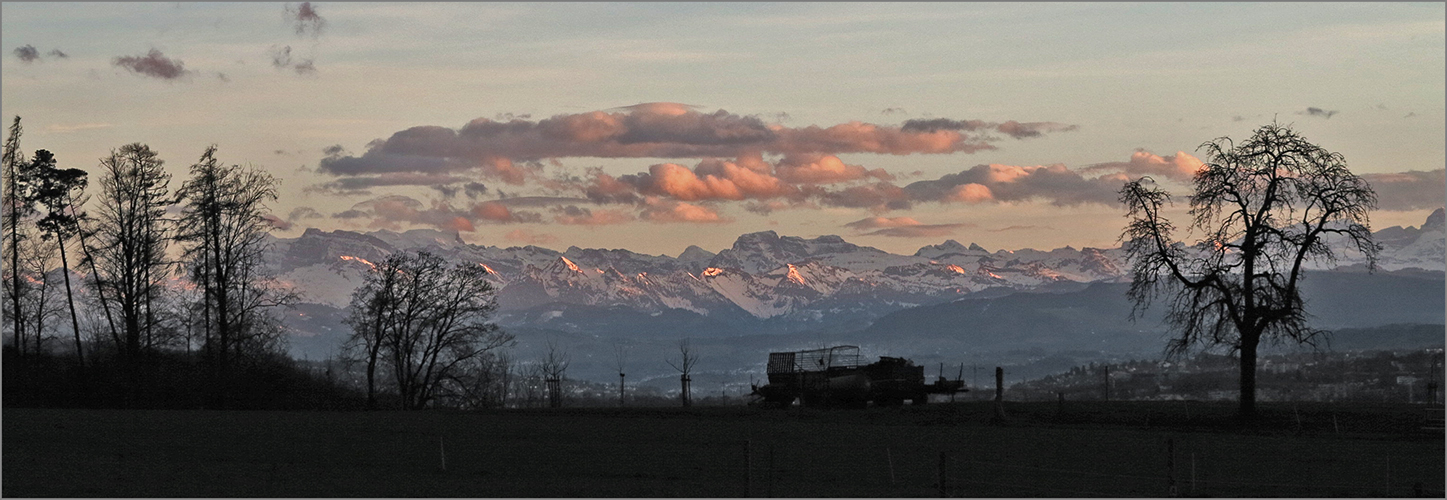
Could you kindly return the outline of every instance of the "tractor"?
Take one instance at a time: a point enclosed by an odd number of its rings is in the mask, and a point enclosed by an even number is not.
[[[924,368],[907,359],[898,357],[880,357],[879,361],[865,365],[861,364],[858,346],[842,345],[820,349],[770,353],[766,370],[768,379],[764,386],[753,385],[753,393],[765,406],[786,407],[798,400],[805,407],[828,407],[865,408],[872,402],[877,406],[900,406],[907,400],[917,405],[928,403],[928,394],[951,394],[968,391],[961,380],[948,380],[941,375],[933,384],[925,384]]]

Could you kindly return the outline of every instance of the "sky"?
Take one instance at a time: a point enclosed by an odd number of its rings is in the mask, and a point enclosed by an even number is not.
[[[1419,225],[1446,197],[1444,3],[1009,3],[5,3],[0,6],[0,115],[23,118],[23,150],[50,149],[63,165],[98,172],[98,160],[127,143],[141,142],[159,152],[178,187],[190,166],[213,143],[222,162],[265,169],[280,181],[274,235],[295,238],[306,228],[358,230],[432,228],[458,231],[464,240],[481,245],[607,248],[676,256],[692,244],[716,253],[745,233],[769,230],[791,236],[839,235],[852,242],[902,254],[949,239],[993,249],[1114,247],[1126,220],[1114,193],[1126,179],[1148,174],[1182,196],[1202,158],[1200,144],[1223,136],[1239,141],[1272,121],[1289,125],[1312,142],[1344,155],[1351,169],[1371,182],[1381,198],[1372,226]]]

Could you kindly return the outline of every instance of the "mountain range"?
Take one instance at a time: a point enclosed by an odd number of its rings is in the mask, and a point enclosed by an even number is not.
[[[1114,305],[1086,304],[1058,311],[1065,322],[1078,324],[1101,313],[1100,324],[1121,324],[1130,311],[1118,309],[1130,272],[1123,248],[988,250],[950,240],[903,255],[851,243],[832,235],[804,238],[767,231],[740,235],[731,247],[714,253],[693,245],[677,256],[640,254],[629,250],[568,248],[564,252],[537,246],[503,247],[468,244],[457,233],[426,229],[366,232],[310,230],[295,238],[273,238],[269,258],[282,282],[304,293],[299,313],[286,315],[286,324],[293,332],[293,353],[324,358],[345,333],[340,321],[353,292],[373,263],[397,251],[426,250],[452,261],[485,265],[499,296],[498,324],[516,332],[576,336],[580,338],[673,339],[684,336],[723,338],[754,335],[790,337],[821,332],[860,332],[868,338],[900,318],[915,332],[932,331],[926,324],[959,326],[960,318],[930,317],[929,312],[963,303],[1006,303],[1020,298],[994,301],[1010,295],[1099,296]],[[1382,247],[1378,267],[1392,276],[1422,273],[1439,283],[1447,265],[1447,235],[1444,231],[1444,210],[1438,209],[1418,227],[1388,227],[1373,234]],[[1313,296],[1312,302],[1332,305],[1331,314],[1352,310],[1363,296],[1350,291],[1362,278],[1363,257],[1342,251],[1333,273],[1319,265],[1312,281],[1342,281]],[[1086,347],[1065,338],[1090,332],[1057,327],[1062,338],[1046,341],[1051,335],[1017,335],[995,347],[1047,345]],[[1015,332],[1039,332],[1051,315],[1022,314]],[[1425,321],[1397,321],[1442,323],[1442,300],[1438,300]],[[1370,327],[1379,325],[1347,322],[1328,326]]]

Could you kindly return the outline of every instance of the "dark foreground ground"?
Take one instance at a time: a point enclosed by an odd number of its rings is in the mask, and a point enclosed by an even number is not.
[[[3,496],[324,497],[705,497],[787,496],[805,497],[948,496],[1140,497],[1187,496],[1297,496],[1301,497],[1444,496],[1444,435],[1421,430],[1423,407],[1404,405],[1267,404],[1264,424],[1247,428],[1232,424],[1230,403],[1016,403],[1007,405],[1008,423],[990,426],[991,403],[971,402],[914,407],[832,411],[735,408],[655,409],[578,409],[475,412],[256,412],[3,409]]]

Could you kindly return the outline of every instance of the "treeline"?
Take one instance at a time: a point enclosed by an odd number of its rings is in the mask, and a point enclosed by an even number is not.
[[[24,129],[16,116],[3,147],[3,225],[5,357],[5,404],[138,407],[199,406],[218,408],[273,406],[273,400],[288,397],[282,385],[298,391],[343,397],[345,390],[334,387],[322,391],[288,360],[278,310],[295,302],[298,297],[268,274],[263,258],[266,233],[270,228],[268,203],[277,199],[277,180],[262,170],[220,163],[214,146],[206,148],[185,179],[174,180],[155,151],[141,143],[124,145],[99,160],[98,180],[79,168],[64,168],[54,154],[42,148],[27,156],[20,145]]]
[[[1443,352],[1441,348],[1383,351],[1277,353],[1262,356],[1259,371],[1259,389],[1262,401],[1382,402],[1442,402]],[[1135,360],[1117,363],[1077,366],[1066,372],[1016,384],[1007,389],[1007,399],[1051,401],[1063,394],[1066,400],[1168,400],[1183,399],[1208,400],[1233,398],[1237,389],[1237,358],[1231,355],[1199,353],[1194,356],[1169,362],[1158,360]]]
[[[604,402],[656,404],[669,399],[642,393],[614,399],[566,377],[568,354],[553,344],[541,360],[518,361],[510,355],[514,337],[489,321],[498,307],[485,267],[474,263],[450,264],[427,252],[398,252],[373,265],[352,297],[347,323],[353,331],[340,352],[321,372],[286,356],[286,334],[279,314],[299,300],[297,293],[277,281],[264,260],[278,181],[263,170],[221,163],[213,145],[202,153],[185,179],[173,180],[157,153],[142,143],[124,145],[99,161],[99,180],[80,168],[64,168],[49,150],[23,154],[21,120],[14,118],[3,151],[4,213],[4,401],[5,405],[149,408],[376,408],[380,409],[550,407]],[[682,405],[689,405],[688,375],[698,356],[681,342]],[[627,353],[615,352],[621,375]]]

